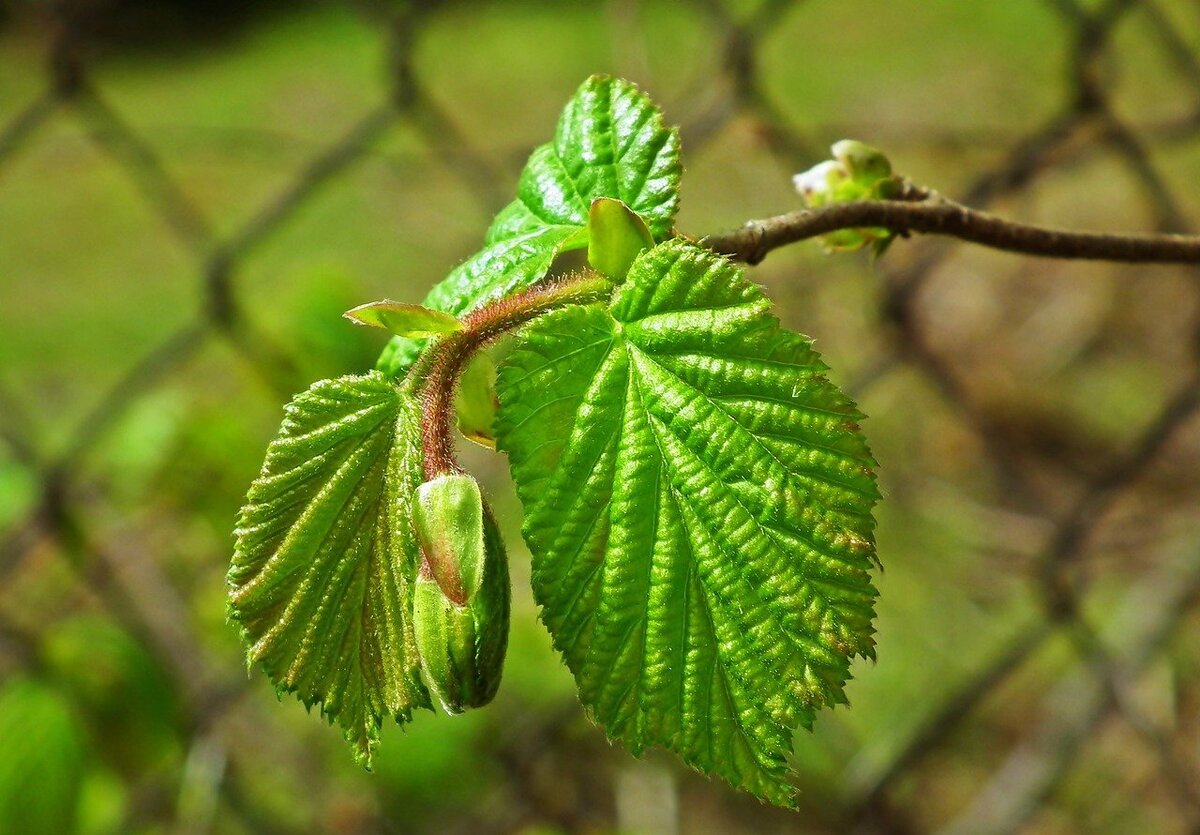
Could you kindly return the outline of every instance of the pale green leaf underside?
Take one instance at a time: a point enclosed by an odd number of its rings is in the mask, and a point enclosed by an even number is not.
[[[525,512],[525,535],[533,553],[533,583],[544,621],[577,680],[582,700],[612,736],[623,738],[635,752],[655,743],[678,751],[689,764],[780,805],[793,803],[788,764],[795,728],[811,725],[817,707],[843,702],[851,656],[873,656],[873,505],[878,496],[856,406],[823,376],[826,369],[806,337],[780,329],[762,294],[727,261],[677,239],[639,255],[610,307],[573,307],[545,317],[526,329],[499,374],[498,440],[509,459]]]
[[[280,691],[293,692],[307,706],[319,705],[323,714],[338,722],[360,761],[368,766],[383,716],[406,722],[413,708],[431,705],[421,681],[411,624],[412,588],[417,550],[409,519],[410,498],[421,480],[418,404],[377,372],[317,382],[287,405],[280,433],[269,447],[261,475],[252,485],[239,518],[234,557],[228,577],[231,618],[241,626],[251,662],[259,662]]]
[[[604,76],[592,76],[577,91],[561,115],[553,141],[534,150],[521,176],[516,200],[498,213],[487,233],[484,249],[460,265],[428,294],[422,305],[456,315],[543,278],[559,251],[586,246],[583,234],[593,198],[618,198],[640,215],[659,240],[669,235],[678,206],[678,187],[681,174],[678,132],[664,123],[661,112],[643,92],[627,81]],[[424,341],[396,337],[388,343],[376,366],[390,377],[403,373],[421,351]]]
[[[413,338],[423,338],[460,331],[464,327],[460,320],[447,313],[415,304],[396,302],[387,299],[360,305],[344,313],[343,317],[361,325],[386,329],[398,335]]]

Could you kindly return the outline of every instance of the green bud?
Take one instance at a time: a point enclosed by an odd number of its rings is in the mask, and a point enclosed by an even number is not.
[[[881,151],[856,140],[841,140],[831,147],[832,156],[842,165],[853,180],[869,188],[879,181],[892,176],[891,162]]]
[[[426,684],[447,713],[454,714],[489,703],[499,685],[508,636],[510,593],[507,559],[499,532],[474,479],[468,475],[447,474],[420,485],[413,515],[414,526],[423,556],[414,596],[414,630]]]
[[[890,162],[884,154],[877,149],[855,140],[841,140],[831,147],[833,159],[824,161],[793,178],[794,186],[811,209],[835,203],[865,200],[889,199],[895,196],[901,180],[893,175]],[[879,228],[840,229],[820,237],[820,241],[828,251],[851,251],[871,246],[877,255],[883,252],[894,236],[890,230]]]

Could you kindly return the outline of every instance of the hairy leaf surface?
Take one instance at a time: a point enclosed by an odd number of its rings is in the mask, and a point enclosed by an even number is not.
[[[517,201],[498,216],[487,236],[490,242],[507,238],[537,222],[585,227],[593,198],[618,198],[644,219],[656,238],[661,239],[669,235],[678,206],[678,186],[681,173],[678,132],[666,126],[659,110],[643,92],[627,81],[605,76],[592,76],[578,90],[561,114],[553,141],[534,150],[520,178]]]
[[[525,330],[499,374],[498,442],[508,454],[525,513],[524,533],[533,553],[533,584],[542,615],[596,720],[635,751],[659,744],[679,752],[688,763],[779,805],[794,803],[788,763],[797,727],[810,727],[819,706],[842,703],[853,655],[873,656],[873,505],[878,496],[855,405],[824,377],[826,369],[806,337],[780,328],[763,296],[730,262],[676,239],[641,254],[609,307],[573,307],[545,317]]]
[[[627,81],[604,76],[592,76],[577,91],[560,116],[554,140],[534,150],[520,178],[517,199],[499,212],[486,235],[485,248],[459,266],[430,291],[422,305],[456,315],[543,278],[559,251],[587,246],[586,229],[592,199],[603,197],[619,199],[640,215],[658,240],[669,235],[678,206],[678,187],[681,174],[678,133],[665,125],[661,112],[643,92]],[[402,374],[420,352],[424,341],[395,337],[382,353],[376,367],[392,377]]]
[[[234,557],[228,577],[231,616],[242,628],[251,663],[260,663],[280,692],[293,692],[308,708],[317,704],[324,715],[340,724],[359,761],[369,766],[383,716],[406,722],[413,708],[431,706],[421,681],[411,622],[412,588],[418,551],[409,518],[412,496],[422,477],[418,403],[378,373],[320,381],[288,404],[280,433],[269,447],[261,475],[252,485],[238,522]]]

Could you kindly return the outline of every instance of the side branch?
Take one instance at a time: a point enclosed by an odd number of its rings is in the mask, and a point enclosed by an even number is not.
[[[916,200],[880,200],[839,203],[746,222],[741,228],[703,238],[702,243],[716,252],[750,264],[760,263],[771,250],[841,229],[872,227],[887,229],[902,236],[914,233],[950,236],[996,249],[1044,257],[1136,263],[1200,264],[1200,235],[1114,234],[1060,230],[1011,222],[936,196]]]

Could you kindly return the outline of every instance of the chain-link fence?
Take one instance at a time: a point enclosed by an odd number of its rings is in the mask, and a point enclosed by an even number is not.
[[[260,461],[238,461],[232,477],[214,473],[222,453],[193,439],[171,451],[210,450],[208,468],[118,472],[113,437],[143,441],[161,393],[214,384],[222,421],[238,421],[264,446],[282,401],[318,375],[295,315],[280,321],[247,284],[259,253],[332,189],[377,164],[437,168],[445,177],[396,190],[395,201],[416,204],[408,228],[391,230],[415,249],[443,222],[432,195],[443,187],[478,231],[511,190],[525,149],[549,132],[554,110],[583,76],[569,60],[538,64],[534,43],[558,24],[597,29],[605,66],[654,88],[665,74],[663,108],[684,130],[686,232],[701,233],[786,209],[787,177],[822,158],[828,141],[848,132],[887,149],[901,171],[970,205],[1049,224],[1187,232],[1200,157],[1200,10],[1181,0],[1030,1],[996,43],[1034,41],[1041,65],[976,48],[951,25],[958,17],[1005,15],[970,4],[847,4],[838,12],[801,0],[672,4],[617,0],[592,10],[529,6],[531,70],[563,79],[560,99],[534,102],[495,64],[492,111],[515,114],[498,141],[455,98],[453,54],[494,38],[505,5],[359,2],[337,10],[386,46],[386,77],[361,113],[319,144],[234,228],[204,205],[196,177],[178,177],[166,134],[128,117],[93,64],[92,24],[104,5],[66,2],[28,12],[45,69],[16,101],[0,101],[0,205],[10,170],[54,143],[57,125],[79,132],[136,191],[157,222],[144,234],[173,237],[191,274],[189,300],[151,344],[107,333],[126,359],[63,431],[35,369],[11,362],[0,380],[0,465],[0,671],[5,677],[62,678],[54,626],[85,612],[117,624],[148,654],[172,696],[173,752],[132,765],[98,741],[94,757],[123,787],[115,831],[473,831],[515,831],[535,825],[576,832],[639,826],[667,831],[1200,831],[1200,656],[1192,639],[1200,609],[1200,285],[1194,268],[1070,265],[999,255],[950,241],[902,240],[878,263],[817,255],[811,245],[776,254],[753,273],[780,301],[785,322],[818,337],[836,376],[863,405],[882,469],[880,664],[857,670],[849,711],[834,711],[798,741],[802,813],[770,811],[656,757],[641,764],[610,750],[561,687],[548,702],[513,695],[466,735],[430,720],[486,779],[481,793],[451,812],[426,798],[395,794],[353,771],[333,732],[270,700],[261,675],[246,676],[219,614],[228,541],[189,528],[188,507],[212,480],[211,512],[231,528],[239,484]],[[19,285],[45,279],[0,261],[0,301],[8,330],[19,320],[71,342],[72,321],[54,309],[20,309]],[[816,121],[799,111],[790,85],[839,73]],[[89,299],[138,320],[162,314],[113,290]],[[900,36],[906,13],[945,22],[920,43]],[[474,248],[468,233],[438,240],[444,269]],[[678,36],[692,61],[663,67],[656,46]],[[87,246],[76,228],[44,230],[52,247]],[[71,694],[85,724],[105,722],[86,699]],[[232,400],[218,379],[253,372]],[[485,460],[493,490],[504,491],[500,463]],[[55,289],[76,295],[75,275],[60,275]],[[361,281],[362,302],[389,279]]]

